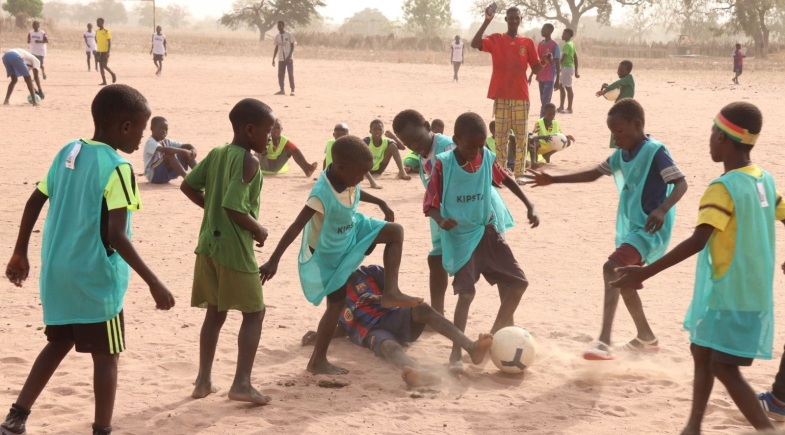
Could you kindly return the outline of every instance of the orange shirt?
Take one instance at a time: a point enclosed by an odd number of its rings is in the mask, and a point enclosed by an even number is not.
[[[493,70],[488,93],[488,99],[494,99],[529,100],[527,76],[527,67],[539,64],[540,60],[537,50],[532,39],[519,35],[515,39],[506,34],[495,33],[487,37],[483,38],[481,50],[490,53],[492,57]]]

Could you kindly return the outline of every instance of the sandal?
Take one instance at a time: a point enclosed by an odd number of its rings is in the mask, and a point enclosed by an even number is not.
[[[633,340],[622,345],[618,346],[617,350],[636,353],[656,353],[660,351],[657,338],[647,341],[642,340],[636,336]]]
[[[597,361],[612,360],[616,358],[612,355],[611,348],[608,344],[598,340],[593,347],[583,352],[583,358],[587,360],[593,360]]]

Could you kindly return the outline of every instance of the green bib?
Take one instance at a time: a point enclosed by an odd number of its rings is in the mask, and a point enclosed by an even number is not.
[[[369,146],[372,152],[373,156],[373,166],[371,172],[378,171],[381,164],[384,158],[387,148],[389,144],[389,140],[385,137],[382,137],[382,144],[379,146],[374,145],[372,137],[369,137]]]
[[[284,151],[286,146],[288,142],[288,138],[281,134],[278,147],[275,147],[272,138],[268,141],[267,148],[267,154],[266,156],[267,160],[277,160]],[[288,163],[285,163],[277,172],[261,171],[265,174],[283,174],[288,173],[289,169]]]
[[[741,357],[771,359],[774,329],[772,292],[775,266],[775,213],[777,197],[772,176],[766,172],[759,178],[733,170],[712,183],[723,183],[732,197],[737,221],[736,245],[732,263],[726,274],[718,279],[714,278],[709,243],[698,256],[693,299],[684,321],[684,328],[690,332],[690,340],[699,345]]]
[[[331,151],[332,147],[335,142],[335,139],[330,139],[329,141],[328,139],[325,149],[325,168],[331,164],[333,160],[332,161],[332,156]]]

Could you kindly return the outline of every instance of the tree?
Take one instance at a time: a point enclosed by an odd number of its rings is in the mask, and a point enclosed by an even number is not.
[[[219,20],[220,24],[234,30],[243,26],[256,27],[260,35],[260,40],[264,39],[265,33],[275,27],[278,21],[285,21],[288,25],[301,26],[309,24],[312,18],[319,15],[315,8],[326,6],[323,0],[238,0],[233,5],[234,9],[232,13],[224,14]]]
[[[413,30],[419,35],[426,36],[437,36],[444,30],[450,27],[452,23],[451,0],[405,0],[403,4],[403,15],[408,27]]]
[[[159,7],[155,7],[155,15],[153,9],[153,2],[143,2],[145,3],[140,3],[134,7],[133,13],[138,16],[138,25],[145,28],[153,25],[154,19],[154,15],[159,22],[163,17],[164,13],[164,9]]]
[[[775,19],[775,13],[777,9],[781,9],[785,7],[785,0],[719,0],[718,9],[725,11],[730,14],[731,20],[726,30],[732,30],[742,31],[754,41],[756,55],[762,58],[766,58],[768,54],[771,31],[769,27],[771,21]]]
[[[177,4],[170,4],[164,12],[164,19],[168,26],[175,29],[186,27],[191,18],[190,13],[187,7]]]
[[[610,17],[613,10],[613,4],[617,3],[622,6],[641,6],[651,2],[658,2],[658,0],[498,0],[497,14],[502,13],[509,7],[517,6],[525,16],[536,19],[555,20],[567,27],[577,30],[581,18],[588,13],[592,12],[597,14],[599,23],[610,24]],[[489,0],[475,0],[475,7],[482,12],[488,5]]]
[[[61,1],[47,1],[43,6],[43,16],[54,21],[59,22],[69,21],[71,18],[71,9],[69,5]]]
[[[392,23],[382,12],[377,9],[366,8],[356,13],[345,21],[340,27],[339,32],[352,34],[375,35],[386,35],[392,32]]]
[[[21,28],[25,28],[27,18],[36,17],[41,17],[43,9],[43,4],[42,0],[8,0],[2,5],[2,9],[6,11],[10,14],[15,17],[17,27]]]
[[[86,20],[90,23],[100,17],[104,18],[108,26],[124,24],[128,21],[128,16],[127,11],[123,4],[116,0],[97,0],[88,4],[86,8],[81,10],[81,13],[87,15],[82,17],[82,21]]]

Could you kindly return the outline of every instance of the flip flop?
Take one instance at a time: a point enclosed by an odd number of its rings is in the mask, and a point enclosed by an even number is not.
[[[657,338],[647,341],[642,340],[636,337],[632,340],[620,346],[616,349],[622,351],[638,353],[656,353],[660,351]],[[632,344],[637,342],[638,345]]]
[[[583,352],[583,358],[587,360],[599,361],[603,361],[612,360],[616,358],[612,355],[611,348],[608,344],[598,340],[593,347]]]

